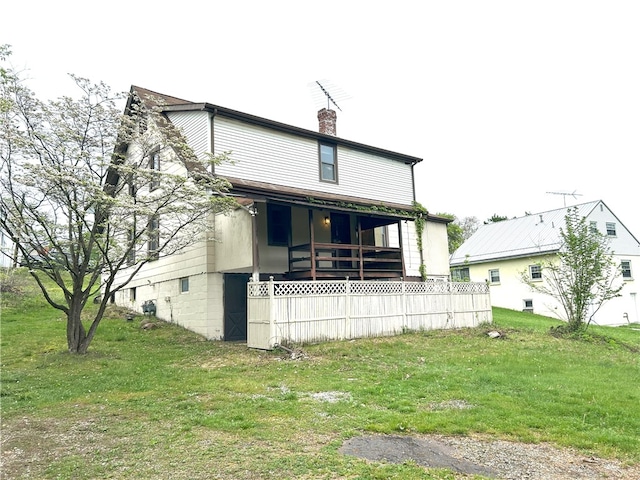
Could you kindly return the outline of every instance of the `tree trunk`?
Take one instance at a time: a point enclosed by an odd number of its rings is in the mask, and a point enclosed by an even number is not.
[[[73,301],[67,314],[67,335],[68,349],[70,353],[75,353],[82,354],[86,353],[88,346],[86,331],[81,320],[82,306],[80,302]]]

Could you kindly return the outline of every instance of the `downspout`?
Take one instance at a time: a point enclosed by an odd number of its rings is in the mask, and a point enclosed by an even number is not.
[[[217,114],[217,108],[214,108],[214,109],[211,116],[210,123],[210,147],[211,155],[215,156],[215,146],[214,123],[214,119]],[[212,163],[211,167],[211,173],[215,175],[215,164]]]
[[[424,271],[423,237],[422,236],[423,232],[423,228],[416,228],[416,233],[421,237],[416,239],[417,246],[419,251],[419,255],[420,275],[424,282],[426,274]],[[413,193],[413,204],[416,205],[417,203],[416,196],[415,181],[415,177],[414,168],[417,162],[413,161],[411,165],[412,193]],[[418,219],[414,219],[414,227],[416,221],[422,221]],[[404,269],[404,260],[403,262],[403,271]]]
[[[412,190],[412,194],[413,200],[415,203],[416,199],[415,182],[414,167],[417,162],[416,163],[415,161],[411,163],[411,170]]]

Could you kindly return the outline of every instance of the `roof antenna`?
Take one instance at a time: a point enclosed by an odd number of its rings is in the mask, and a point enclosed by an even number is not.
[[[575,190],[571,193],[559,192],[545,192],[548,194],[561,195],[563,196],[564,206],[565,208],[566,206],[566,197],[568,196],[572,196],[575,200],[577,196],[582,196],[582,194],[578,194]]]
[[[350,97],[340,89],[326,80],[317,80],[308,84],[315,102],[318,107],[322,106],[326,100],[327,109],[330,109],[332,103],[338,110],[342,111],[337,102],[350,99]]]
[[[329,101],[335,105],[338,110],[342,111],[341,109],[334,100],[329,93],[318,80],[316,83],[320,88],[327,98],[327,109],[331,108],[330,107]]]

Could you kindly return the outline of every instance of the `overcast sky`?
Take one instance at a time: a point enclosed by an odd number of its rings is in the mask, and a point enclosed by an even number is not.
[[[460,218],[474,216],[482,221],[495,214],[511,217],[602,199],[635,236],[640,239],[640,0],[435,1],[280,1],[195,1],[165,2],[111,0],[107,2],[25,0],[3,5],[0,44],[12,44],[12,65],[27,72],[30,87],[43,99],[76,93],[68,73],[107,83],[115,91],[128,91],[132,84],[195,102],[207,102],[317,131],[317,110],[323,106],[308,85],[317,80],[327,80],[339,106],[337,136],[425,159],[415,169],[417,198],[432,213],[451,213]],[[576,193],[575,198],[557,193]]]

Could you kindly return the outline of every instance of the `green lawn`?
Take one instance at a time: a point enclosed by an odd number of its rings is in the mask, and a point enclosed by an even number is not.
[[[78,357],[66,353],[65,322],[61,313],[50,308],[26,279],[20,295],[3,294],[1,317],[1,357],[3,452],[9,458],[30,458],[29,462],[12,461],[3,478],[119,479],[300,478],[414,478],[453,479],[449,471],[426,471],[415,464],[389,465],[343,456],[337,450],[345,439],[365,433],[412,434],[429,433],[460,434],[482,433],[495,438],[571,446],[593,455],[640,463],[640,329],[591,327],[588,337],[580,340],[557,339],[548,333],[557,320],[494,308],[494,325],[462,330],[409,333],[395,337],[301,346],[302,356],[294,360],[284,351],[253,351],[238,343],[210,342],[175,325],[160,323],[158,329],[141,330],[141,316],[129,323],[117,310],[102,322],[87,355]],[[485,333],[494,328],[503,336],[494,340]]]

